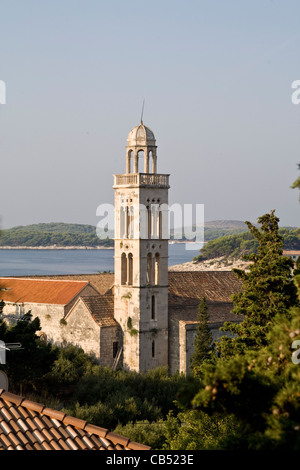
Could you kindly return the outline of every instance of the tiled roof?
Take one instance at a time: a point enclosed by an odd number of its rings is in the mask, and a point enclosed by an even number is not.
[[[114,274],[110,273],[104,274],[66,275],[33,277],[25,279],[15,278],[0,278],[0,286],[5,286],[7,282],[12,286],[24,287],[23,295],[31,302],[38,301],[33,299],[39,292],[40,298],[47,299],[47,303],[60,303],[56,300],[65,303],[68,296],[77,294],[79,290],[79,286],[85,286],[88,282],[95,287],[102,296],[98,300],[94,299],[87,302],[91,311],[95,313],[95,319],[100,320],[101,312],[105,311],[113,314],[113,297],[112,290],[114,282]],[[239,291],[242,285],[240,281],[232,271],[178,271],[174,272],[170,271],[168,274],[169,290],[169,307],[198,305],[200,300],[205,297],[208,302],[231,302],[231,295]],[[7,291],[2,293],[3,300],[10,301],[9,296],[13,296],[13,291]],[[17,296],[19,291],[15,291],[14,300],[21,299],[20,302],[25,301],[21,295]],[[26,282],[30,283],[26,290],[25,287]],[[62,296],[69,294],[65,298]]]
[[[106,429],[90,424],[83,420],[66,415],[61,411],[53,410],[41,404],[30,401],[22,397],[0,389],[0,450],[150,450],[150,447],[134,442],[127,438],[116,434]]]
[[[100,326],[118,326],[118,323],[114,319],[114,296],[110,294],[106,294],[102,296],[85,296],[79,297],[84,303],[92,316],[95,320]]]
[[[0,278],[0,299],[6,302],[31,303],[57,304],[62,305],[66,305],[88,284],[88,280],[76,281],[41,279],[17,278]]]
[[[95,287],[100,294],[104,294],[112,288],[114,284],[114,273],[99,273],[97,274],[81,274],[59,275],[54,275],[34,276],[27,277],[30,279],[49,279],[60,280],[81,281],[86,281]]]
[[[169,272],[168,276],[169,284],[169,306],[184,305],[198,305],[200,300],[204,297],[206,298],[207,302],[231,302],[231,295],[240,291],[242,284],[241,282],[233,272],[229,271],[184,271],[180,272]]]
[[[196,304],[205,296],[208,301],[225,302],[230,302],[230,296],[240,290],[241,286],[241,282],[232,271],[169,271],[168,276],[169,290],[169,302],[172,306],[172,302],[180,297],[182,303]],[[47,276],[46,279],[85,280],[89,282],[102,294],[111,292],[114,284],[114,273],[103,273],[101,274],[62,275],[54,276]]]

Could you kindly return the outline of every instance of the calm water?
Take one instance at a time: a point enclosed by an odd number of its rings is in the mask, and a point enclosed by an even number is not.
[[[99,271],[114,271],[114,250],[0,250],[0,276],[15,276],[38,275],[65,274],[79,274],[96,273]],[[199,250],[194,250],[186,249],[186,244],[171,244],[169,247],[169,266],[190,261],[199,254]]]

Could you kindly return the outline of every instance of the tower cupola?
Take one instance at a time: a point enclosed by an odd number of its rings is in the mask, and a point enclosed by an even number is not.
[[[126,170],[126,173],[156,173],[157,169],[156,140],[154,134],[150,128],[144,125],[141,119],[140,125],[136,126],[129,132],[127,140]],[[140,171],[139,164],[142,156],[143,162],[143,171]]]

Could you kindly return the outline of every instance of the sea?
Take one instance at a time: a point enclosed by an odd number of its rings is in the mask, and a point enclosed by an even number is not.
[[[101,272],[114,272],[114,249],[0,249],[0,277],[9,276],[18,276],[72,274],[91,274]],[[199,244],[174,243],[169,245],[169,258],[168,262],[169,266],[185,263],[193,260],[193,258],[199,254]]]

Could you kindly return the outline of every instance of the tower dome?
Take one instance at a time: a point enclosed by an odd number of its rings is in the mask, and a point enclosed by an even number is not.
[[[132,147],[137,146],[141,147],[146,146],[155,146],[156,141],[155,138],[154,134],[150,128],[146,126],[145,127],[142,120],[141,123],[130,131],[128,135],[127,142],[128,146]]]

